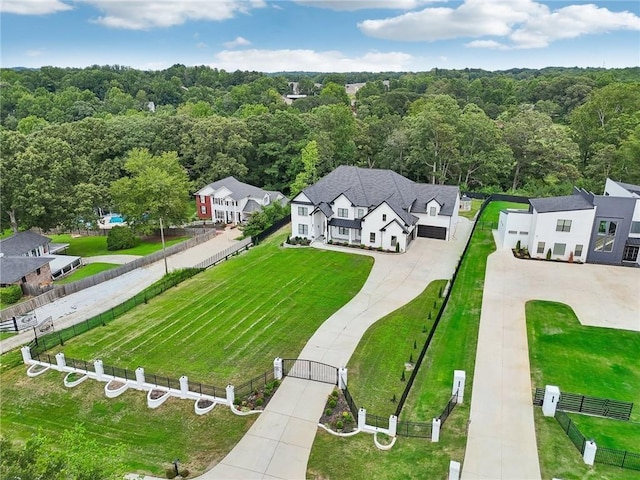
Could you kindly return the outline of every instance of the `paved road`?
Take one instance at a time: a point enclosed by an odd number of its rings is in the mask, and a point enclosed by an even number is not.
[[[541,479],[534,424],[525,313],[525,303],[530,300],[547,300],[565,303],[571,306],[582,324],[640,331],[640,269],[588,264],[573,264],[517,260],[509,250],[500,250],[490,255],[487,264],[471,403],[469,432],[462,476],[463,480],[487,479]]]
[[[35,310],[37,318],[41,320],[51,316],[54,324],[54,329],[62,329],[85,320],[110,309],[130,298],[161,278],[165,272],[163,260],[145,267],[140,268],[116,278],[62,298]],[[235,243],[240,232],[236,229],[227,229],[209,241],[168,257],[167,263],[170,271],[179,268],[191,267],[225,249]],[[27,343],[33,339],[33,333],[30,329],[8,339],[0,341],[0,354]]]

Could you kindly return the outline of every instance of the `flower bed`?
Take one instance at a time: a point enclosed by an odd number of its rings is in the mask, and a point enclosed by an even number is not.
[[[320,419],[320,423],[324,425],[328,428],[335,431],[345,433],[349,433],[357,429],[357,423],[353,416],[341,390],[336,388],[332,392],[328,397],[323,414]]]

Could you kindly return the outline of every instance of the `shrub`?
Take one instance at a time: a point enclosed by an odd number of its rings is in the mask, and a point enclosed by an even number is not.
[[[22,297],[22,291],[20,285],[10,285],[6,287],[0,288],[0,301],[2,304],[9,305],[18,302]]]
[[[337,401],[336,400],[332,398],[332,399],[328,401],[328,406],[333,409],[334,408],[336,407],[337,403]]]
[[[339,397],[339,390],[336,388],[334,388],[331,393],[331,396],[335,398]]]
[[[255,403],[256,406],[261,406],[265,403],[264,402],[263,398],[258,398]]]
[[[399,243],[396,243],[395,248],[395,252],[398,253],[399,253],[400,249]]]
[[[133,232],[129,227],[117,226],[110,229],[107,239],[107,250],[111,251],[132,248],[138,245],[140,241],[133,233]]]
[[[185,468],[185,469],[180,470],[180,475],[183,479],[184,478],[188,477],[190,473],[188,469]]]
[[[328,407],[325,411],[325,415],[327,416],[331,416],[333,412],[333,410],[329,408]]]
[[[343,421],[346,423],[353,421],[353,418],[350,413],[345,411],[345,412],[342,413]]]
[[[546,255],[546,260],[551,260],[552,253],[551,249],[548,249]]]
[[[516,244],[515,249],[518,252],[520,252],[521,248],[521,240],[518,240]]]
[[[176,477],[175,467],[171,467],[170,468],[166,468],[165,473],[166,478],[168,479],[172,479]]]
[[[344,423],[340,420],[337,420],[335,424],[336,429],[340,430],[344,427]]]

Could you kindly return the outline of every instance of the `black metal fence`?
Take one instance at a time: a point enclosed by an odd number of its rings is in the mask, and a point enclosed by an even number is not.
[[[275,222],[274,224],[263,231],[256,235],[252,236],[251,241],[256,245],[258,244],[267,237],[281,228],[287,224],[291,222],[291,216],[290,214]]]
[[[342,390],[345,400],[347,403],[354,418],[358,418],[358,414],[359,410],[357,406],[346,385],[345,386],[344,390],[343,388]]]
[[[561,426],[564,431],[581,454],[583,454],[585,445],[586,439],[572,421],[566,413],[560,410],[556,410],[555,417],[558,422]]]
[[[631,415],[633,407],[633,403],[609,399],[605,399],[578,394],[561,392],[560,398],[557,405],[557,408],[564,411],[569,411],[610,418],[628,421]],[[541,388],[536,388],[533,401],[534,405],[541,406],[543,403],[545,390]]]
[[[450,399],[439,417],[441,424],[440,426],[442,427],[452,411],[453,411],[457,404],[458,396],[458,390],[456,393],[452,395]]]
[[[230,257],[237,254],[240,250],[248,250],[252,243],[252,239],[247,238],[232,246],[216,254],[197,264],[194,268],[204,269],[208,268],[226,260]]]
[[[374,428],[389,429],[389,417],[383,417],[371,414],[367,412],[365,421],[366,425],[376,427]]]
[[[287,376],[337,385],[338,383],[338,368],[322,363],[314,361],[301,359],[282,359],[283,371],[283,375]]]
[[[432,438],[432,423],[423,422],[419,422],[399,421],[397,425],[397,435],[402,436],[418,438]]]
[[[266,372],[249,380],[249,381],[234,388],[234,393],[237,398],[241,398],[245,397],[249,395],[257,390],[259,390],[275,379],[273,369]]]

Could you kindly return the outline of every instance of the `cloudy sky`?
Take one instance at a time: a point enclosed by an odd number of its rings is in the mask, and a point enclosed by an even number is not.
[[[177,63],[188,65],[208,65],[225,70],[288,71],[423,71],[435,68],[479,68],[494,70],[522,67],[539,68],[547,66],[623,67],[640,65],[640,4],[638,0],[584,2],[579,0],[561,1],[533,0],[150,0],[0,0],[1,30],[1,67],[76,66],[116,64],[143,69],[162,69]]]

